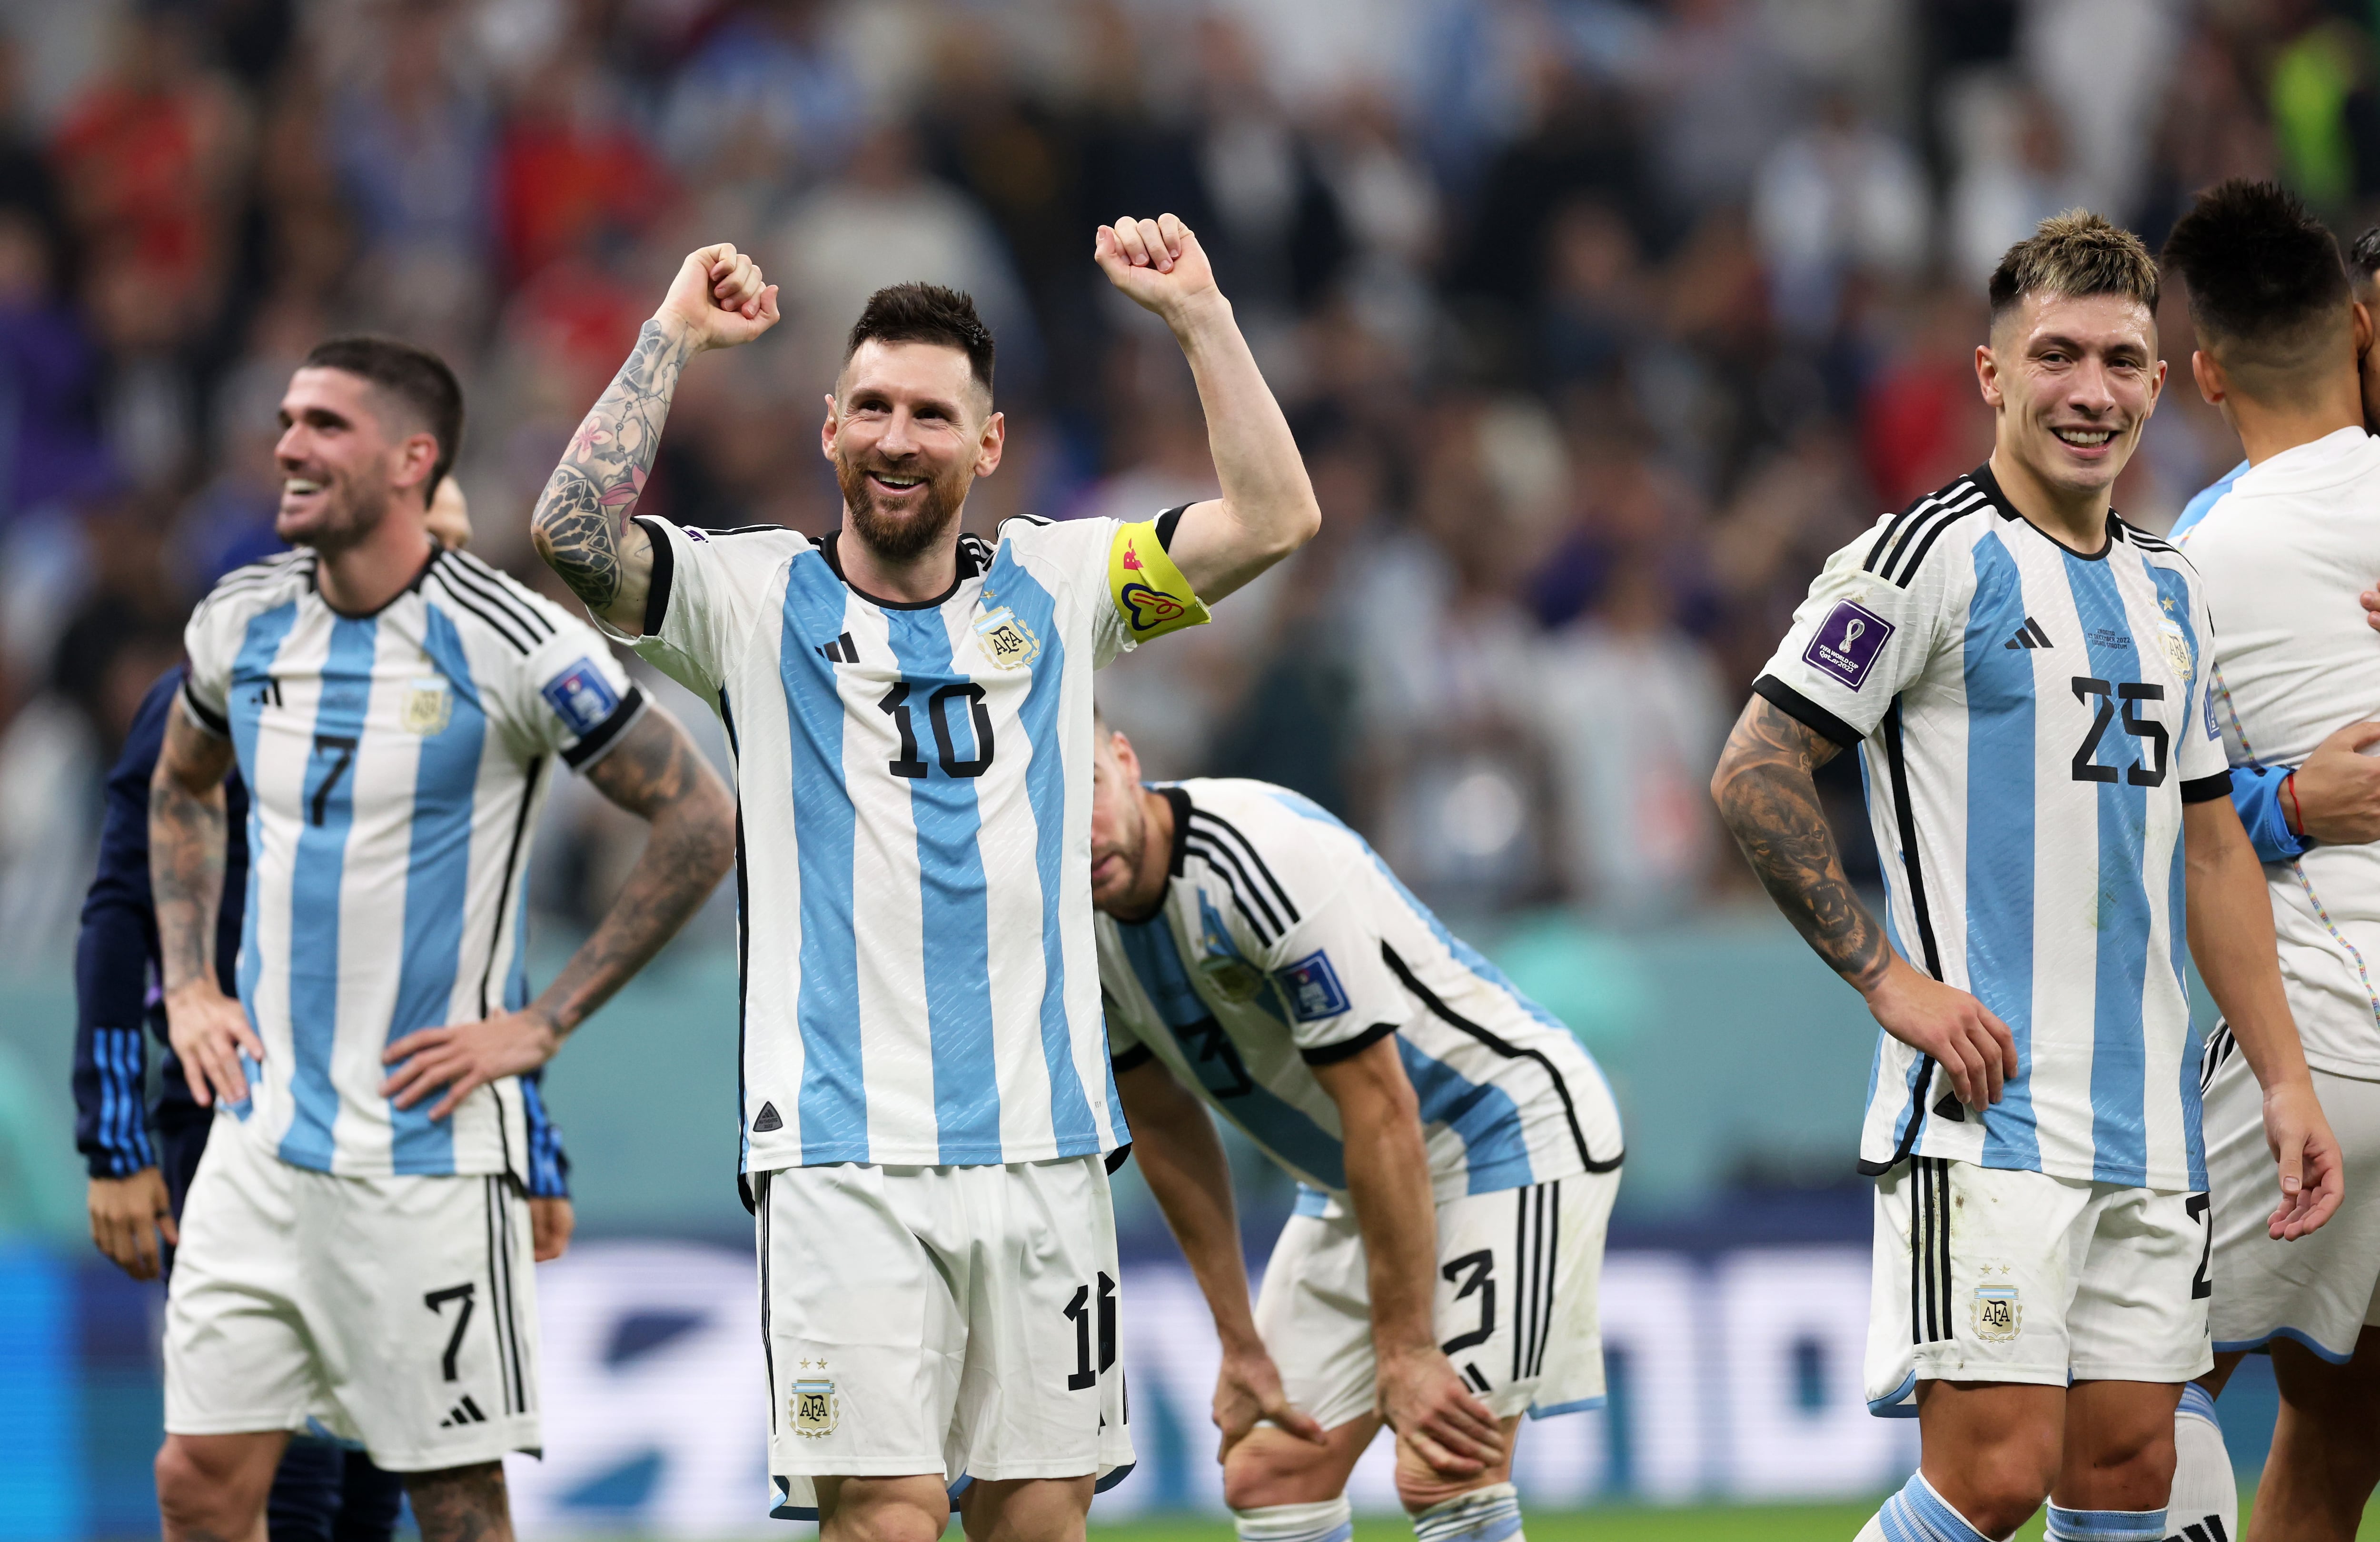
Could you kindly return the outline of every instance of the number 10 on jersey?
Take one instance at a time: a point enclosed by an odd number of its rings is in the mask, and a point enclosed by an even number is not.
[[[991,767],[995,753],[994,735],[982,686],[972,681],[951,682],[937,686],[904,680],[893,685],[877,705],[894,721],[900,742],[900,755],[887,764],[892,776],[917,780],[929,775],[929,763],[921,758],[917,721],[920,714],[927,719],[942,774],[953,778],[979,778]],[[954,725],[956,730],[971,734],[973,756],[961,759]]]

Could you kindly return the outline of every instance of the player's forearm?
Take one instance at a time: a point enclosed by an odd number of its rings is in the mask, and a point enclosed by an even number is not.
[[[1172,321],[1173,331],[1191,369],[1205,416],[1225,516],[1233,527],[1209,572],[1193,570],[1201,552],[1181,553],[1184,571],[1203,599],[1218,600],[1311,539],[1319,527],[1320,512],[1301,455],[1281,407],[1263,376],[1226,299],[1219,294]]]
[[[1381,1117],[1349,1117],[1342,1104],[1342,1120],[1348,1132],[1343,1147],[1350,1197],[1366,1249],[1375,1345],[1381,1355],[1436,1348],[1437,1221],[1428,1160],[1417,1114],[1414,1110],[1383,1111]]]
[[[2283,1083],[2310,1082],[2310,1074],[2279,974],[2268,890],[2261,866],[2229,804],[2220,799],[2185,807],[2187,934],[2192,956],[2259,1084],[2268,1091]]]
[[[1160,1111],[1127,1108],[1135,1136],[1134,1156],[1209,1307],[1225,1353],[1261,1349],[1256,1331],[1228,1160],[1213,1123],[1204,1108],[1184,1094],[1176,1105]]]
[[[662,431],[685,363],[697,349],[686,328],[663,317],[647,321],[632,353],[580,426],[543,491],[532,515],[532,539],[540,555],[593,612],[624,625],[638,621],[650,578],[650,559],[634,560],[645,549],[630,520],[656,455]]]
[[[1852,888],[1812,777],[1820,759],[1813,733],[1763,698],[1755,697],[1735,726],[1713,777],[1712,792],[1723,820],[1769,896],[1818,955],[1864,995],[1882,980],[1893,957],[1883,929]]]
[[[159,934],[161,985],[168,994],[191,982],[214,979],[213,947],[225,869],[227,832],[225,795],[220,782],[193,790],[162,760],[151,787],[149,855],[153,905]]]

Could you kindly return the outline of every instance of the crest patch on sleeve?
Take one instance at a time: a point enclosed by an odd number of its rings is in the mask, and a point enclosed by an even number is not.
[[[584,736],[607,720],[619,705],[619,696],[595,663],[584,657],[552,677],[541,688],[540,693],[574,735]]]
[[[1318,950],[1283,968],[1278,976],[1293,1015],[1299,1022],[1317,1022],[1338,1016],[1349,1010],[1349,1001],[1324,950]]]

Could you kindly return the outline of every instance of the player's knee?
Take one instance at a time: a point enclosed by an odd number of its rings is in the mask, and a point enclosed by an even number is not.
[[[2049,1496],[2058,1471],[2055,1452],[2046,1456],[2024,1444],[2012,1442],[1972,1457],[1956,1507],[1974,1527],[1994,1537],[2009,1536],[2041,1509]]]
[[[1509,1483],[1507,1472],[1494,1468],[1468,1477],[1450,1477],[1427,1468],[1417,1468],[1401,1462],[1396,1474],[1396,1486],[1400,1501],[1409,1515],[1418,1515],[1461,1497]]]
[[[949,1524],[949,1505],[939,1483],[920,1486],[905,1482],[845,1478],[832,1484],[832,1502],[821,1506],[820,1542],[936,1542]]]
[[[153,1464],[160,1514],[170,1529],[230,1534],[244,1533],[263,1503],[263,1489],[228,1454],[169,1437],[161,1448]]]
[[[1226,1507],[1238,1512],[1283,1505],[1315,1503],[1334,1497],[1340,1486],[1317,1449],[1301,1443],[1248,1439],[1234,1445],[1223,1463],[1223,1495]]]

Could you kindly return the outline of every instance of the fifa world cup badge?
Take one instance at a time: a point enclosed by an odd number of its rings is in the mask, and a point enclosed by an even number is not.
[[[453,708],[453,693],[448,682],[442,676],[411,681],[402,701],[399,719],[405,731],[421,736],[433,736],[441,733],[450,724]]]
[[[838,1423],[838,1413],[834,1384],[829,1378],[806,1378],[795,1380],[790,1403],[790,1422],[795,1434],[807,1439],[820,1439],[832,1434]],[[805,1360],[798,1364],[803,1370],[825,1370],[826,1363],[822,1360],[812,1362]]]
[[[1038,655],[1040,646],[1038,639],[1005,605],[980,617],[974,625],[974,629],[991,662],[998,668],[1010,671],[1029,665]]]
[[[2012,1286],[1983,1285],[1974,1290],[1973,1301],[1973,1326],[1977,1338],[1985,1342],[2003,1342],[2015,1340],[2021,1331],[2022,1309],[2018,1288]]]

